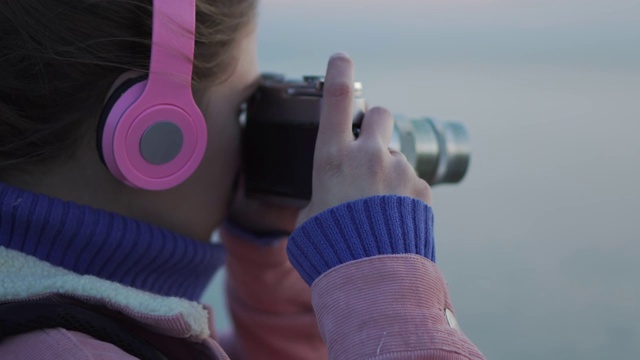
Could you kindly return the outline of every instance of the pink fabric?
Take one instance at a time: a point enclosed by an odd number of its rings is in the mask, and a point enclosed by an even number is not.
[[[235,325],[235,333],[221,342],[235,359],[378,359],[483,359],[482,354],[463,334],[448,324],[444,309],[453,311],[444,280],[436,265],[424,258],[416,255],[388,255],[363,259],[338,266],[319,277],[310,290],[290,264],[285,251],[286,240],[268,248],[240,239],[223,229],[221,235],[228,249],[228,293],[230,309]],[[61,329],[48,329],[12,337],[0,343],[0,359],[99,359],[128,360],[133,358],[118,348],[85,335]],[[188,338],[183,319],[141,314],[109,304],[102,304],[112,309],[122,312],[144,324],[147,329],[191,343],[210,359],[230,359],[213,338],[202,339]]]
[[[239,350],[240,359],[327,359],[327,352],[319,331],[311,302],[311,290],[290,263],[286,253],[286,239],[269,248],[236,238],[234,233],[223,228],[220,235],[228,251],[227,266],[228,279],[227,286],[228,301],[235,328],[235,348]]]
[[[460,331],[450,326],[445,316],[445,309],[453,310],[442,274],[434,263],[421,256],[413,255],[386,255],[357,260],[337,267],[322,275],[313,284],[313,303],[324,340],[328,344],[330,359],[484,359],[483,355]]]
[[[101,341],[82,333],[56,328],[54,329],[45,329],[12,337],[2,342],[0,346],[0,359],[23,360],[59,360],[63,359],[68,360],[132,360],[137,359],[114,345]],[[208,352],[200,352],[207,358],[225,360],[229,359],[217,343],[211,339],[207,339],[201,344]],[[175,359],[184,359],[178,355]]]
[[[46,360],[72,359],[77,360],[133,360],[134,358],[114,345],[103,342],[81,333],[55,328],[57,329],[45,329],[12,337],[2,342],[0,346],[0,358],[4,359],[21,360],[31,360],[35,359]]]

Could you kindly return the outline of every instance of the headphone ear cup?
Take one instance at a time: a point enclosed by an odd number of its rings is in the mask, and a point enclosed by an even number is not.
[[[121,98],[129,104],[119,104],[126,109],[140,97],[144,89],[144,83],[148,78],[147,74],[135,77],[126,80],[115,89],[111,94],[103,107],[99,120],[97,128],[97,137],[96,142],[99,158],[106,167],[107,165],[105,160],[103,142],[104,142],[105,126],[110,116],[111,112]],[[139,89],[133,89],[131,94],[124,95],[137,84],[140,84]]]
[[[110,97],[102,112],[97,136],[98,150],[102,160],[113,176],[131,187],[149,190],[164,190],[176,186],[186,180],[198,167],[204,155],[207,141],[207,127],[203,116],[193,99],[190,88],[182,91],[171,86],[153,85],[151,79],[144,76],[127,80],[119,86]]]

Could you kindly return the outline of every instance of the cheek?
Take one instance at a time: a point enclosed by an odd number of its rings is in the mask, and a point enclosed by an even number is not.
[[[208,131],[208,135],[210,143],[208,148],[219,146],[216,144],[228,144],[226,145],[235,144],[239,147],[241,128],[237,116],[236,109],[220,109],[219,111],[209,117],[207,123]]]
[[[235,114],[231,113],[224,116],[219,115],[214,119],[208,122],[208,138],[207,153],[205,157],[203,165],[210,168],[207,172],[209,173],[214,183],[219,187],[228,189],[236,174],[239,166],[241,143],[241,129],[239,123],[235,118]]]
[[[233,188],[240,161],[240,150],[241,130],[238,123],[228,116],[224,118],[217,116],[214,121],[208,122],[208,138],[207,149],[203,161],[194,176],[190,187],[188,217],[185,222],[190,224],[193,230],[198,229],[200,238],[207,238],[212,230],[220,225],[227,216],[233,195]]]

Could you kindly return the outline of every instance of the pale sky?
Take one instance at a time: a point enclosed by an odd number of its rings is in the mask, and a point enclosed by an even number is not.
[[[490,359],[635,359],[640,352],[640,290],[636,276],[640,271],[640,230],[637,225],[639,203],[640,113],[640,0],[263,0],[259,38],[261,69],[290,75],[323,74],[330,53],[346,50],[356,61],[356,78],[363,83],[368,103],[384,106],[397,113],[462,121],[469,129],[473,157],[467,178],[459,185],[434,187],[438,262],[448,281],[462,328]]]
[[[640,62],[640,0],[454,0],[422,0],[418,1],[404,0],[267,0],[262,2],[261,47],[265,62],[279,55],[315,58],[337,49],[348,49],[364,56],[390,56],[398,54],[422,58],[426,61],[459,61],[467,59],[485,62],[518,62],[529,61],[533,63],[574,64],[596,67],[637,67]],[[378,53],[375,48],[386,49]]]

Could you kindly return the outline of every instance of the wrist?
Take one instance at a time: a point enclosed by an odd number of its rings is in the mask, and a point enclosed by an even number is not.
[[[383,195],[370,197],[342,204],[324,211],[312,217],[293,232],[289,239],[287,251],[291,262],[308,284],[312,284],[318,276],[337,266],[350,261],[381,255],[404,254],[416,254],[435,262],[435,248],[433,232],[433,215],[431,207],[423,201],[409,197],[393,195]]]
[[[231,218],[229,218],[224,222],[223,227],[237,238],[250,242],[265,246],[270,246],[287,238],[292,233],[285,230],[278,230],[254,229],[239,223]]]

